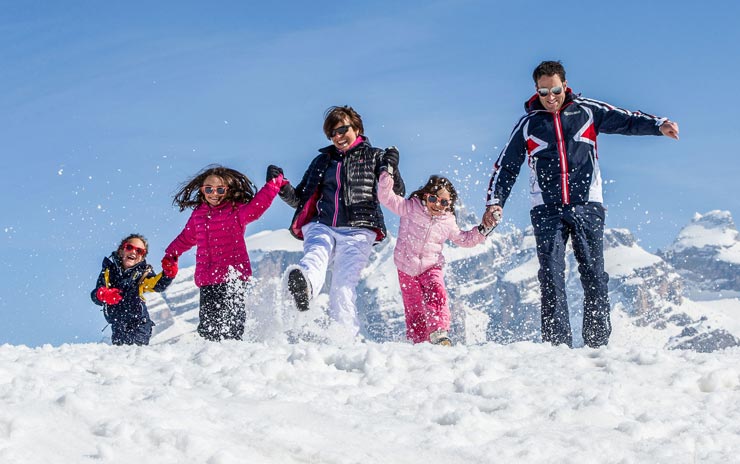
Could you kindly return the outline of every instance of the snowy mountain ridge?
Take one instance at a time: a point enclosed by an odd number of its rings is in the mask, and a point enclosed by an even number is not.
[[[722,211],[712,211],[703,215],[697,214],[667,250],[653,254],[641,248],[629,230],[609,228],[605,233],[605,254],[615,329],[612,341],[639,328],[647,328],[658,346],[707,352],[740,344],[740,272],[740,239],[730,214]],[[444,251],[447,262],[446,277],[453,319],[452,336],[457,343],[473,344],[489,342],[539,341],[539,288],[536,276],[538,268],[532,227],[525,230],[499,228],[483,245],[470,249],[447,246]],[[283,273],[288,265],[296,263],[302,255],[302,242],[291,237],[287,230],[261,231],[246,238],[255,276],[246,339],[256,341],[275,339],[327,340],[333,338],[325,312],[327,294],[322,294],[313,302],[311,310],[304,314],[297,313],[284,289]],[[376,247],[358,288],[358,306],[365,338],[376,342],[403,341],[405,329],[402,304],[392,255],[396,239],[391,237]],[[152,315],[157,325],[152,343],[161,343],[194,331],[198,312],[198,291],[192,282],[193,268],[185,268],[162,297],[155,295],[149,299]],[[567,282],[575,345],[580,343],[582,295],[576,263],[571,252],[568,263]],[[478,222],[464,210],[459,213],[461,226],[468,227]]]

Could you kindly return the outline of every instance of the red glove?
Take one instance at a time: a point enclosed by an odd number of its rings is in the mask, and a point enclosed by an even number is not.
[[[174,278],[178,272],[178,268],[177,257],[165,256],[161,262],[163,273],[166,277],[170,278]]]
[[[118,304],[123,298],[120,293],[120,289],[116,288],[100,287],[96,293],[96,297],[105,304],[112,305]]]

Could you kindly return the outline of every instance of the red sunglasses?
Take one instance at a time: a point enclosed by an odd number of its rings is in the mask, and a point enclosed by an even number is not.
[[[145,256],[147,252],[146,249],[141,248],[135,246],[130,243],[126,242],[128,243],[123,244],[122,249],[127,252],[131,252],[133,251],[137,253],[139,255]]]

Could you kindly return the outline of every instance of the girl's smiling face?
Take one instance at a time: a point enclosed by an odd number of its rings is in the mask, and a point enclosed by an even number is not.
[[[223,202],[226,196],[228,190],[228,186],[220,176],[210,175],[204,181],[201,187],[201,191],[207,203],[213,206],[217,206]]]
[[[428,212],[433,216],[439,216],[446,213],[452,203],[450,192],[446,188],[441,188],[434,194],[425,194],[425,202]]]
[[[118,251],[119,256],[121,259],[124,269],[129,269],[142,261],[145,257],[147,252],[145,243],[140,238],[131,238],[122,244]]]

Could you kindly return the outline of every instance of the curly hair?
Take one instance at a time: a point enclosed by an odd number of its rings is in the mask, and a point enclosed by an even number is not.
[[[343,122],[347,118],[351,126],[356,130],[358,135],[363,135],[364,131],[364,128],[361,116],[350,106],[344,105],[346,106],[332,106],[325,111],[324,118],[323,130],[327,138],[331,140],[331,132],[336,125]]]
[[[425,195],[428,194],[436,195],[440,190],[444,189],[448,191],[450,195],[450,204],[448,208],[450,212],[455,213],[454,207],[458,197],[456,190],[449,179],[436,175],[431,175],[425,185],[422,186],[418,189],[410,194],[408,198],[417,198],[424,203],[425,199]]]
[[[247,204],[253,199],[257,189],[250,179],[245,175],[233,169],[218,165],[209,165],[189,180],[183,183],[173,199],[173,205],[178,206],[181,212],[187,208],[196,208],[201,204],[205,202],[205,195],[201,192],[201,187],[206,178],[210,176],[215,176],[221,178],[228,187],[223,202],[231,201],[235,209],[237,204]]]
[[[533,72],[533,79],[536,85],[539,78],[545,76],[549,76],[558,75],[563,83],[566,81],[566,73],[564,67],[560,61],[542,61],[535,69]]]

